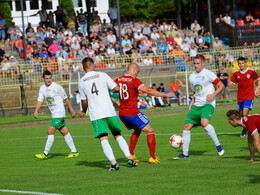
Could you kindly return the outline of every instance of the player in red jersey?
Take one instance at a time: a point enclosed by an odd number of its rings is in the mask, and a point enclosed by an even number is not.
[[[249,132],[248,139],[248,145],[250,153],[251,159],[250,161],[254,161],[254,152],[255,154],[254,147],[254,143],[255,145],[260,157],[260,146],[259,133],[258,133],[260,130],[260,114],[254,114],[245,116],[241,116],[239,112],[236,110],[231,110],[227,112],[226,115],[230,124],[234,127],[240,126],[244,127],[245,130]]]
[[[238,91],[237,95],[238,109],[242,117],[248,115],[250,109],[251,111],[252,109],[254,97],[254,95],[259,98],[260,94],[260,79],[258,75],[254,70],[247,67],[245,58],[241,57],[239,58],[238,59],[238,64],[240,69],[235,72],[232,77],[230,83],[229,81],[229,85],[231,88],[234,84],[238,83]],[[243,130],[241,135],[239,136],[242,138],[246,137],[247,135],[245,130]],[[254,81],[257,80],[257,86],[255,90],[254,89]]]
[[[134,131],[130,139],[130,143],[129,148],[132,159],[135,159],[136,162],[139,162],[134,154],[134,150],[136,146],[139,136],[143,130],[147,135],[147,141],[150,153],[150,157],[149,162],[151,164],[158,164],[160,163],[158,159],[155,155],[156,142],[155,139],[154,130],[150,124],[148,119],[137,107],[138,91],[141,91],[149,95],[153,96],[172,97],[174,93],[169,93],[167,94],[163,92],[159,92],[149,88],[142,83],[138,78],[136,78],[140,70],[139,66],[135,63],[131,63],[128,67],[126,74],[116,79],[115,81],[120,88],[119,98],[120,96],[119,116],[122,121],[129,130],[134,128]]]

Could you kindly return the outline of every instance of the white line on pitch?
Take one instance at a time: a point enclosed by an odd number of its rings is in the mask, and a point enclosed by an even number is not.
[[[63,194],[48,193],[38,192],[24,191],[11,190],[5,189],[0,189],[0,192],[16,193],[24,194],[28,194],[43,195],[61,195]]]

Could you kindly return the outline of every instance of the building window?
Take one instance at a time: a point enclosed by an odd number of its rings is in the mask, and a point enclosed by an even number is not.
[[[97,7],[97,5],[96,0],[90,0],[90,7]]]
[[[82,0],[73,0],[73,6],[76,7],[82,7]]]
[[[52,9],[52,0],[42,0],[42,4],[45,8],[46,9]],[[40,7],[40,9],[41,9],[41,8]]]
[[[16,11],[21,11],[21,6],[20,1],[15,1]],[[23,9],[25,12],[26,8],[26,1],[23,1]]]
[[[39,9],[39,7],[38,0],[33,0],[35,1],[30,1],[30,8],[33,9]]]

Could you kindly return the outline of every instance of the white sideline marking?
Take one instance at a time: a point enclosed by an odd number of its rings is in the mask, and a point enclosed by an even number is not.
[[[43,195],[63,195],[61,194],[48,193],[38,192],[24,191],[11,190],[5,189],[0,189],[0,192],[6,192],[13,193],[28,194]]]
[[[45,139],[48,137],[46,136],[42,137],[34,137],[22,138],[6,139],[4,140],[11,140],[15,141],[24,140],[39,139]],[[239,135],[242,133],[240,132],[229,132],[225,133],[217,133],[217,135]],[[93,136],[91,135],[89,136],[71,136],[74,138],[89,138],[89,137],[93,138]],[[174,132],[171,134],[154,134],[157,136],[171,136],[175,133]],[[203,135],[207,133],[204,132],[202,133],[192,133],[192,135]],[[63,140],[63,136],[55,136],[55,140],[56,139],[62,138]],[[132,135],[130,135],[123,135],[123,137],[128,137]],[[145,135],[144,133],[140,135]]]

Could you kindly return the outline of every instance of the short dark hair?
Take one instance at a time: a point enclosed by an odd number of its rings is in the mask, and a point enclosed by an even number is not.
[[[52,73],[50,72],[51,71],[45,70],[43,74],[43,78],[45,78],[45,75],[52,75]]]
[[[236,60],[239,61],[245,61],[246,63],[246,59],[244,57],[240,57]]]
[[[94,65],[94,62],[92,58],[87,57],[82,60],[83,69],[85,70],[90,68],[93,63]]]
[[[155,82],[154,84],[153,82],[152,86],[156,86]]]
[[[226,114],[227,117],[233,120],[234,119],[238,120],[241,119],[241,115],[240,115],[239,111],[235,110],[229,110]]]
[[[200,60],[205,61],[205,57],[201,54],[197,54],[195,57],[195,59],[202,59]]]

